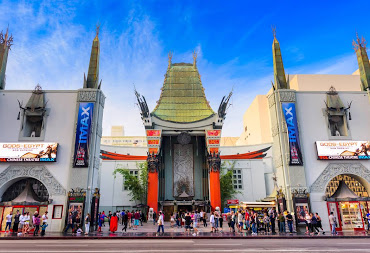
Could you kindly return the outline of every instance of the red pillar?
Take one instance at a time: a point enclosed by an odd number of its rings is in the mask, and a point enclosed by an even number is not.
[[[210,193],[210,201],[213,212],[217,206],[221,208],[221,201],[220,182],[220,172],[218,171],[213,171],[211,170],[209,175]]]
[[[149,170],[148,175],[148,184],[147,201],[147,205],[150,207],[148,208],[153,208],[156,213],[158,212],[158,172],[150,172]]]

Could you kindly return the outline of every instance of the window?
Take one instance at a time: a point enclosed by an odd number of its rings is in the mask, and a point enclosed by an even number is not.
[[[130,175],[134,175],[137,179],[138,178],[139,172],[138,170],[131,170],[129,171]],[[123,191],[128,191],[129,190],[128,187],[125,186],[123,181]]]
[[[243,189],[242,171],[241,169],[234,169],[233,172],[233,185],[234,189],[238,190]]]

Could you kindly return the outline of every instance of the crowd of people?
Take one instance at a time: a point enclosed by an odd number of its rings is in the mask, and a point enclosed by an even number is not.
[[[133,211],[127,210],[123,210],[121,211],[119,210],[113,213],[110,210],[107,216],[104,211],[99,213],[97,218],[98,220],[98,232],[102,232],[101,228],[106,225],[105,224],[105,219],[109,220],[108,221],[109,227],[109,231],[113,233],[115,233],[118,229],[118,225],[120,221],[123,226],[122,231],[127,232],[127,229],[137,230],[139,226],[143,226],[143,222],[146,222],[146,217],[144,213],[140,210]]]
[[[45,234],[46,228],[48,225],[48,214],[47,210],[42,216],[36,211],[34,213],[32,217],[31,217],[29,212],[20,213],[18,209],[15,214],[9,213],[6,217],[6,222],[5,233],[9,233],[11,232],[19,236],[28,234],[32,232],[35,237],[39,235],[44,236]],[[11,227],[13,222],[13,229]],[[41,227],[41,234],[40,232]]]

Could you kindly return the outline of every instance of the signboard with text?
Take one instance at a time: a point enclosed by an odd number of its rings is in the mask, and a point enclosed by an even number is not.
[[[30,143],[0,143],[0,162],[56,162],[57,152],[58,143],[34,143],[28,142]]]
[[[316,141],[316,145],[318,157],[319,160],[366,160],[370,159],[370,141]]]
[[[76,133],[75,142],[74,158],[73,167],[89,167],[89,153],[90,143],[91,129],[92,121],[93,117],[94,103],[80,103],[78,113]]]
[[[303,161],[302,156],[300,144],[298,127],[296,110],[295,107],[295,103],[284,103],[286,102],[282,103],[282,107],[283,113],[287,127],[288,133],[289,148],[290,158],[289,165],[303,165]]]

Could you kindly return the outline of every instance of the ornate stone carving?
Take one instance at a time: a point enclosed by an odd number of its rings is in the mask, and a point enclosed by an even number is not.
[[[100,93],[100,103],[104,109],[105,102],[105,98],[106,98],[103,92],[101,90]]]
[[[279,129],[277,124],[276,124],[272,126],[271,129],[272,133],[272,137],[276,136],[279,132]]]
[[[194,196],[194,171],[193,164],[194,160],[193,155],[193,148],[192,144],[180,145],[182,144],[175,144],[174,147],[173,173],[174,187],[174,195],[179,196],[183,192],[190,196]]]
[[[159,155],[155,154],[148,154],[147,159],[148,167],[148,171],[151,172],[158,172],[160,164],[160,162]]]
[[[269,108],[273,107],[275,104],[275,97],[274,93],[273,93],[269,95],[268,98]]]
[[[56,180],[46,167],[42,165],[40,166],[33,166],[11,165],[0,174],[0,187],[3,187],[5,183],[9,182],[11,180],[18,178],[22,178],[29,177],[34,178],[38,180],[44,184],[48,191],[49,196],[56,195],[65,195],[66,191],[62,185]]]
[[[280,102],[294,102],[296,101],[295,92],[296,91],[284,90],[285,91],[280,90],[279,92],[280,98]]]
[[[207,159],[208,161],[209,172],[210,171],[218,172],[220,171],[221,163],[221,159],[219,153],[212,153],[214,154],[209,154]]]
[[[297,186],[299,187],[291,187],[291,192],[293,197],[304,198],[304,197],[308,197],[309,195],[307,187],[303,187]]]
[[[311,186],[310,188],[310,192],[325,192],[327,184],[329,183],[331,179],[338,175],[343,174],[350,174],[358,176],[370,182],[370,170],[363,166],[362,164],[358,163],[353,164],[341,163],[333,163],[328,165],[320,175]]]
[[[97,91],[81,90],[79,90],[78,93],[78,101],[81,102],[95,102],[97,99]]]
[[[280,155],[275,155],[273,161],[275,169],[276,168],[281,167],[283,164],[282,160]]]

